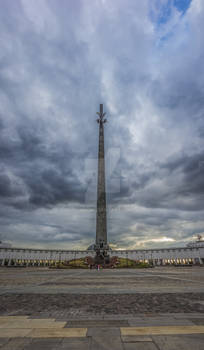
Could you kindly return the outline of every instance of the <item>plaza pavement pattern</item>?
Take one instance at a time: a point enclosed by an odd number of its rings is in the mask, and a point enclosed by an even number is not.
[[[0,269],[0,350],[67,349],[78,350],[146,350],[199,350],[204,349],[204,295],[203,291],[204,279],[204,268],[164,268],[145,270],[105,270],[101,271],[77,270],[52,271],[47,269],[29,269],[7,268]],[[95,292],[89,292],[95,288]]]
[[[156,317],[148,317],[144,315],[124,320],[119,318],[114,320],[106,319],[101,320],[95,319],[90,320],[60,321],[53,319],[41,319],[33,318],[31,319],[27,316],[0,316],[0,349],[16,349],[39,350],[43,349],[102,350],[127,350],[136,349],[143,350],[147,349],[154,350],[195,349],[203,350],[204,340],[204,315],[197,314],[189,315],[184,315],[176,314],[174,315],[160,315]],[[126,320],[126,326],[122,326]],[[140,325],[145,323],[145,327]]]

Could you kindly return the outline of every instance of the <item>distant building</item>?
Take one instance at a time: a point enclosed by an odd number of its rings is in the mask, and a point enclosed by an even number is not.
[[[0,244],[0,266],[52,266],[62,262],[79,259],[80,258],[95,257],[95,250],[86,250],[82,251],[78,250],[60,250],[44,249],[22,248],[15,248],[8,244]],[[137,262],[148,262],[155,266],[166,265],[192,265],[197,264],[201,265],[204,264],[204,245],[202,246],[184,247],[176,248],[132,250],[109,250],[110,258],[116,257],[133,260]],[[203,242],[198,243],[203,245]]]
[[[192,248],[200,247],[204,247],[204,240],[203,240],[201,235],[198,235],[198,237],[196,241],[189,242],[187,245],[187,247]]]

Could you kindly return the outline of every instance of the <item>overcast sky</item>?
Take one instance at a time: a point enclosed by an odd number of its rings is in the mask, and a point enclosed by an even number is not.
[[[176,246],[183,246],[196,235],[204,233],[204,47],[203,43],[204,23],[204,0],[8,0],[1,0],[0,21],[0,240],[10,242],[13,246],[74,249],[84,249],[95,241],[98,131],[96,116],[100,103],[104,104],[108,122],[105,126],[106,171],[108,218],[108,239],[115,247],[131,249]]]

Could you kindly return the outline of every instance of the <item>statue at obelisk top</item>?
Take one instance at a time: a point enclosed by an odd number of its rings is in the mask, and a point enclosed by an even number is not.
[[[95,247],[96,253],[96,260],[101,261],[101,262],[107,260],[107,251],[109,248],[107,242],[107,230],[106,207],[106,197],[105,174],[105,165],[104,142],[104,124],[108,121],[104,118],[106,113],[103,112],[103,104],[100,104],[100,112],[97,112],[99,118],[96,120],[99,124],[99,135],[98,158],[98,173],[97,196],[97,204],[96,227],[96,242]]]

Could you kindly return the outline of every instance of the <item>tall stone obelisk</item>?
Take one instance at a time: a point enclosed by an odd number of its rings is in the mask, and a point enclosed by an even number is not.
[[[105,174],[105,164],[104,141],[104,125],[107,121],[104,117],[106,113],[103,112],[103,104],[100,104],[100,112],[97,112],[98,116],[97,122],[99,123],[99,135],[98,158],[98,173],[97,196],[97,205],[96,228],[96,243],[95,247],[96,253],[96,260],[101,261],[105,259],[105,257],[107,261],[107,252],[108,248],[107,239],[107,230],[106,207],[106,197]]]

